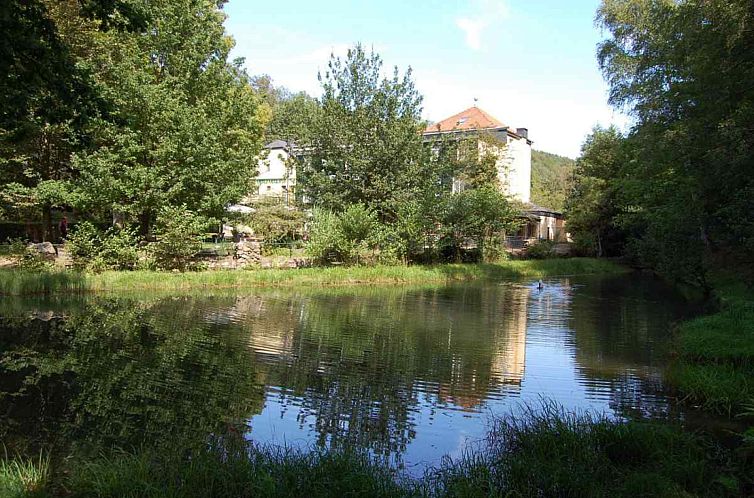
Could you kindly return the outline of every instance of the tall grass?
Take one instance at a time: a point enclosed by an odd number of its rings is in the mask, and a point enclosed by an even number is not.
[[[64,292],[146,290],[183,290],[200,288],[237,288],[263,286],[324,286],[370,284],[402,284],[441,283],[457,281],[513,279],[623,272],[626,268],[609,261],[585,258],[564,259],[528,261],[509,261],[497,264],[456,264],[425,266],[328,267],[324,268],[229,270],[177,273],[141,271],[123,272],[106,272],[98,274],[81,274],[65,271],[41,273],[35,273],[12,270],[0,271],[0,295],[45,294]]]
[[[377,460],[357,451],[314,451],[310,453],[276,448],[250,446],[244,441],[216,439],[202,449],[185,450],[155,449],[113,454],[92,459],[67,459],[69,467],[56,485],[46,487],[50,494],[77,497],[252,497],[428,497],[499,496],[625,497],[644,496],[738,496],[745,488],[745,470],[732,468],[718,460],[719,449],[678,427],[660,423],[622,422],[595,415],[569,413],[553,404],[545,403],[539,408],[529,409],[523,416],[496,420],[487,439],[455,460],[448,458],[420,478],[410,478],[381,460]]]
[[[736,496],[738,491],[737,480],[714,462],[714,454],[702,440],[678,427],[657,422],[619,422],[596,414],[567,412],[554,404],[546,403],[539,410],[529,409],[525,415],[497,420],[489,434],[485,451],[467,454],[455,462],[449,460],[425,482],[426,489],[442,496],[571,496],[575,497],[694,496]],[[728,490],[723,483],[734,483]]]
[[[17,269],[10,270],[0,270],[0,295],[46,295],[65,292],[81,292],[88,289],[87,280],[83,274],[77,272],[57,270],[41,271],[33,271]]]
[[[8,458],[6,454],[5,459],[0,459],[0,497],[4,498],[41,497],[49,496],[50,476],[50,467],[49,458],[40,455],[37,459]]]

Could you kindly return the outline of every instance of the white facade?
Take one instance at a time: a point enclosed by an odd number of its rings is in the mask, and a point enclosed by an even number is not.
[[[505,137],[505,149],[495,146],[491,147],[493,153],[499,155],[497,165],[498,179],[506,195],[510,196],[524,203],[530,202],[531,188],[531,141],[523,137],[503,132]],[[479,146],[480,154],[484,153],[486,148],[490,146],[480,139]],[[459,190],[455,185],[454,179],[454,192]]]
[[[258,162],[257,175],[254,181],[256,186],[251,196],[266,197],[276,197],[293,201],[296,185],[296,170],[290,163],[286,142],[276,141],[266,146]]]
[[[508,195],[522,202],[526,203],[530,202],[531,194],[531,158],[532,154],[531,143],[528,139],[521,137],[508,135],[507,140],[507,148],[499,162],[498,168],[499,178]]]

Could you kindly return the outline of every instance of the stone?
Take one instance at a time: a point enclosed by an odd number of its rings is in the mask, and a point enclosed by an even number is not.
[[[43,242],[41,243],[32,243],[27,246],[26,251],[31,254],[50,260],[54,260],[57,255],[55,248],[52,243],[48,242]]]
[[[257,241],[242,241],[234,244],[234,253],[239,267],[243,267],[255,265],[259,265],[262,259],[261,248],[261,244]]]

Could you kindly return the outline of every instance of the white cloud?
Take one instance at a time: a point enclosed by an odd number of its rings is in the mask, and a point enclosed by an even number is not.
[[[482,32],[487,25],[487,23],[483,21],[478,21],[466,18],[460,18],[456,20],[456,25],[465,33],[466,43],[472,50],[479,50],[481,47],[481,36]]]
[[[475,12],[472,16],[464,16],[456,19],[456,26],[464,32],[466,43],[471,50],[480,50],[482,47],[482,38],[484,31],[491,26],[501,21],[507,17],[508,13],[508,9],[504,0],[472,0],[471,3]]]

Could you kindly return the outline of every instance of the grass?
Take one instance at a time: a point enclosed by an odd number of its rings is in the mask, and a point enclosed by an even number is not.
[[[718,292],[721,307],[716,313],[691,320],[680,325],[676,340],[679,359],[670,370],[669,379],[680,391],[685,399],[708,410],[729,415],[740,414],[748,403],[754,403],[754,294],[739,285],[720,285]]]
[[[66,459],[68,466],[56,484],[48,483],[39,496],[103,497],[137,496],[142,497],[324,497],[329,496],[368,497],[577,496],[581,497],[688,496],[736,496],[746,491],[745,477],[727,469],[717,457],[717,450],[699,437],[685,432],[678,427],[656,423],[620,422],[593,415],[567,413],[553,405],[545,404],[543,409],[529,412],[521,418],[497,420],[485,442],[456,460],[446,458],[440,466],[429,471],[421,478],[411,478],[383,462],[358,453],[317,451],[306,453],[281,449],[249,447],[239,442],[224,444],[220,439],[202,450],[118,453],[89,460]]]
[[[31,497],[40,497],[49,496],[50,476],[50,468],[49,459],[40,456],[36,459],[32,460],[18,458],[8,459],[6,454],[6,459],[0,460],[0,498]]]
[[[142,271],[122,272],[106,272],[98,274],[81,274],[69,271],[31,272],[19,270],[0,270],[0,295],[52,294],[66,292],[148,290],[185,290],[195,288],[237,288],[267,286],[329,286],[371,284],[413,284],[479,280],[499,280],[521,278],[538,278],[584,274],[617,273],[627,271],[624,267],[610,261],[584,258],[542,260],[508,261],[497,264],[455,264],[424,266],[331,267],[323,268],[230,270],[176,273]]]

